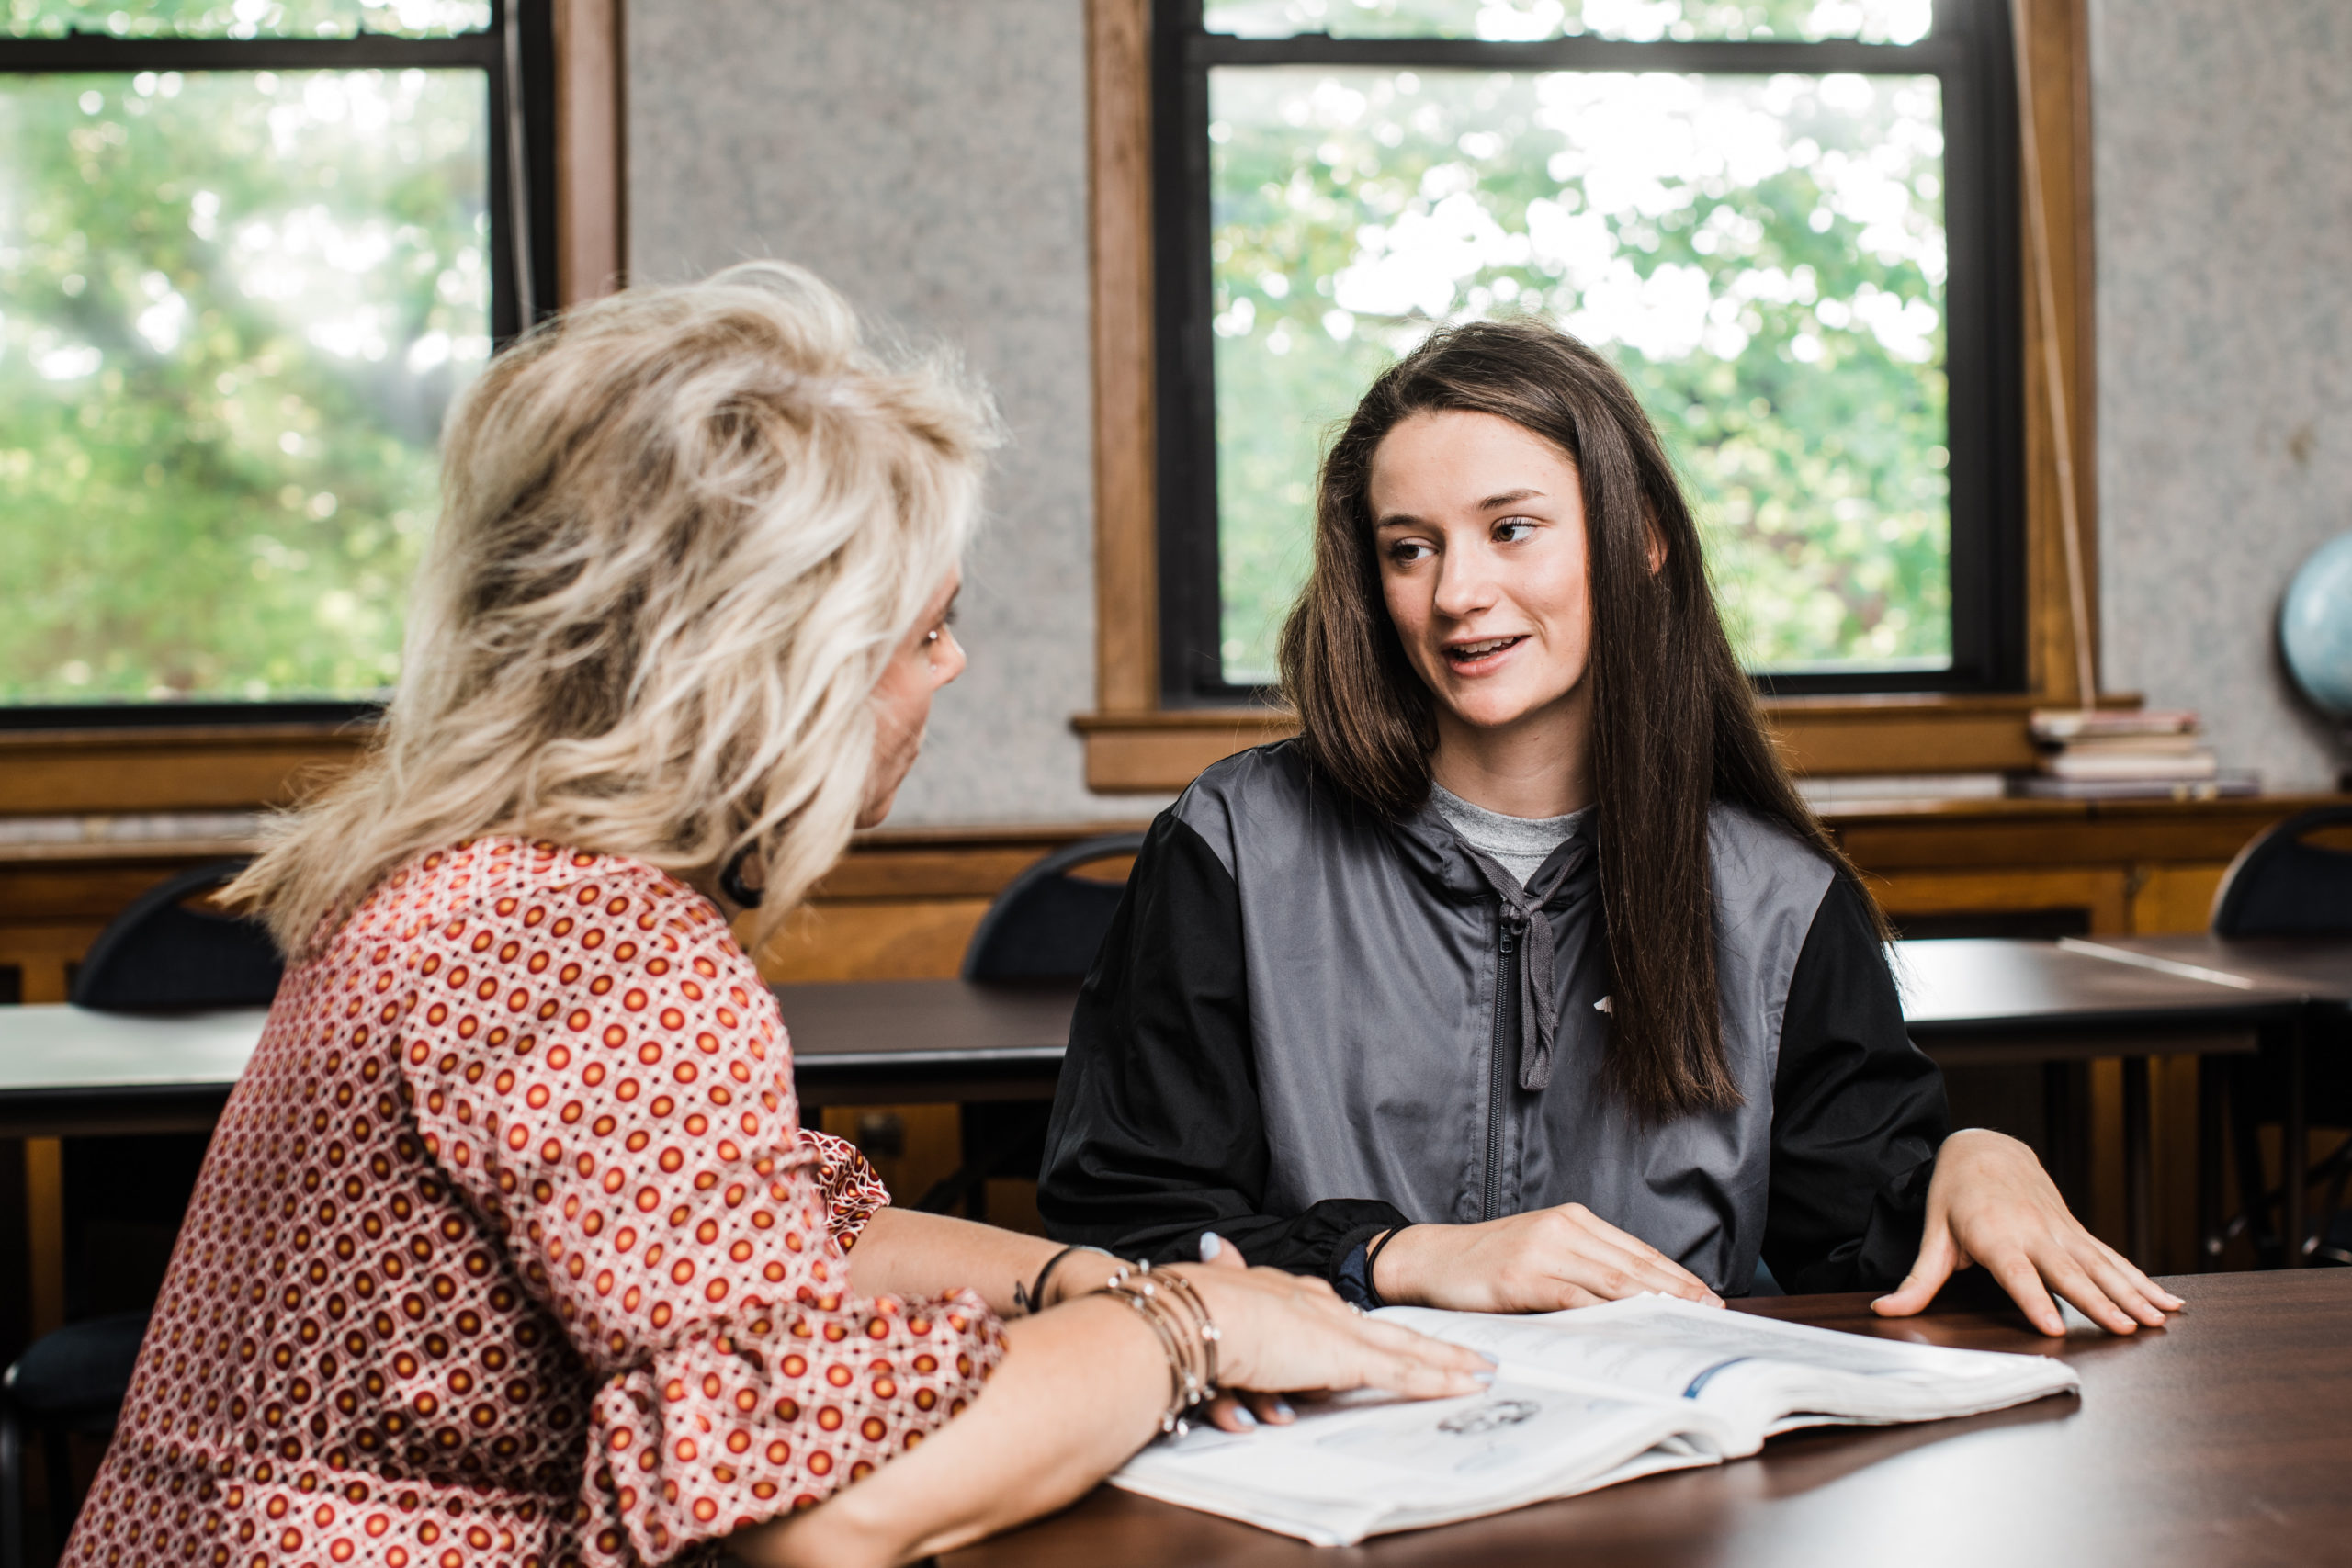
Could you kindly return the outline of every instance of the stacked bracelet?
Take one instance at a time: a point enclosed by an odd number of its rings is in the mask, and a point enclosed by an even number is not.
[[[1154,1271],[1148,1262],[1122,1263],[1098,1292],[1125,1300],[1151,1328],[1169,1359],[1170,1382],[1170,1403],[1160,1421],[1161,1432],[1181,1434],[1186,1429],[1185,1414],[1217,1393],[1219,1332],[1196,1288],[1180,1274]]]

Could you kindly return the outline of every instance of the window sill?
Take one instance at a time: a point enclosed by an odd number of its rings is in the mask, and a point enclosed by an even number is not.
[[[352,762],[371,731],[365,724],[275,724],[0,731],[0,815],[103,814],[236,809],[286,804]]]
[[[1791,765],[1800,773],[1816,776],[2005,771],[2030,767],[2036,755],[2026,730],[2027,715],[2052,700],[2022,694],[1989,695],[1909,694],[1766,698],[1763,707]],[[1087,785],[1100,794],[1166,793],[1181,790],[1205,767],[1229,754],[1295,734],[1295,723],[1280,711],[1261,708],[1085,714],[1071,721],[1085,741]],[[2137,707],[2138,698],[2108,694],[2101,706]]]

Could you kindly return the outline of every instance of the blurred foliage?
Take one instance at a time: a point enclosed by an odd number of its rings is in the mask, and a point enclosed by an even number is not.
[[[489,0],[0,0],[0,37],[62,37],[74,30],[120,37],[252,38],[308,37],[351,37],[361,31],[414,37],[441,36],[481,30],[490,24]]]
[[[1509,73],[1302,67],[1218,67],[1211,73],[1211,161],[1223,668],[1236,684],[1269,677],[1272,633],[1305,574],[1314,470],[1320,444],[1379,369],[1443,321],[1540,313],[1605,351],[1630,378],[1674,454],[1707,537],[1711,564],[1743,656],[1755,670],[1941,668],[1951,658],[1940,91],[1933,77]]]
[[[1900,43],[1914,41],[1928,30],[1934,0],[1206,0],[1205,30],[1245,37],[1274,38],[1322,33],[1336,38],[1429,37],[1523,41],[1579,35],[1627,40],[1769,39],[1811,40],[1837,39]]]
[[[279,699],[372,694],[397,677],[403,594],[435,510],[437,434],[449,400],[490,352],[487,84],[479,71],[410,71],[17,76],[0,85],[0,570],[9,611],[0,621],[0,701],[47,703],[132,698]]]

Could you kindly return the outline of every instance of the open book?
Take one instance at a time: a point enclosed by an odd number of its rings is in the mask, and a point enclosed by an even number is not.
[[[1751,1455],[1772,1435],[1814,1424],[1907,1422],[1979,1413],[2079,1389],[2077,1374],[2052,1358],[1927,1347],[1804,1326],[1651,1295],[1570,1312],[1524,1317],[1388,1307],[1377,1316],[1492,1355],[1500,1364],[1490,1390],[1466,1398],[1411,1403],[1368,1392],[1303,1404],[1296,1425],[1231,1435],[1205,1427],[1146,1448],[1110,1479],[1122,1488],[1325,1544],[1350,1545],[1370,1535],[1467,1519],[1650,1474]]]

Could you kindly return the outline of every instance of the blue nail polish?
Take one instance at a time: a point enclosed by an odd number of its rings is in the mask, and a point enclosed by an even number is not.
[[[1257,1427],[1260,1424],[1254,1413],[1245,1404],[1237,1404],[1234,1408],[1236,1418],[1244,1429]]]
[[[1483,1385],[1490,1385],[1496,1381],[1497,1373],[1492,1371],[1475,1372],[1471,1374],[1474,1381]]]
[[[1498,1358],[1483,1351],[1476,1351],[1480,1358],[1493,1367],[1499,1367]]]
[[[1295,1412],[1287,1401],[1278,1398],[1271,1407],[1272,1413],[1276,1418],[1286,1421],[1295,1418]]]
[[[1212,1261],[1221,1253],[1224,1245],[1221,1238],[1214,1231],[1204,1231],[1199,1239],[1199,1258],[1204,1263]]]

